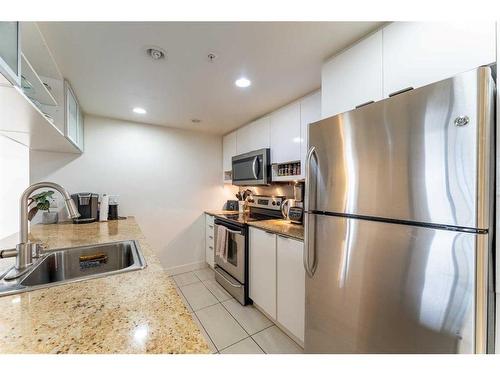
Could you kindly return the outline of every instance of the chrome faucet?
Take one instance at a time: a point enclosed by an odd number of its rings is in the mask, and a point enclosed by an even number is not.
[[[69,194],[63,187],[58,184],[50,182],[39,182],[31,185],[24,191],[20,199],[20,221],[19,242],[15,249],[4,250],[0,251],[0,258],[16,257],[16,262],[15,266],[4,278],[7,280],[16,278],[26,273],[30,268],[33,263],[33,258],[40,258],[41,245],[38,243],[30,242],[28,238],[28,201],[31,194],[35,191],[42,188],[51,188],[57,190],[64,197],[67,210],[70,218],[76,218],[80,216],[77,207]]]

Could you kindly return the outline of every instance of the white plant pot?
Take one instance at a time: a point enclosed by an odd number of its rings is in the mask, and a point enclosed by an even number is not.
[[[245,206],[245,201],[238,201],[239,212],[242,213],[244,212]]]
[[[54,224],[58,222],[58,213],[56,212],[43,212],[42,215],[42,223],[45,224]]]

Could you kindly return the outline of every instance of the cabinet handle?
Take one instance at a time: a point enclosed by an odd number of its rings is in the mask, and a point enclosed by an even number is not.
[[[410,87],[405,88],[394,92],[390,94],[389,93],[389,97],[392,97],[403,93],[409,91],[413,90],[414,88],[410,86]]]
[[[213,239],[213,236],[209,236],[210,239]]]
[[[213,246],[209,246],[209,249],[213,250]]]
[[[374,101],[372,100],[358,105],[355,107],[357,109],[370,104],[374,103]]]
[[[211,227],[213,230],[214,226],[212,225],[208,225],[210,229]]]

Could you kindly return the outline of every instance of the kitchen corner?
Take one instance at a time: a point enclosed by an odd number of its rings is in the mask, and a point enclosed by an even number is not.
[[[206,342],[178,294],[169,276],[165,273],[133,216],[123,220],[77,225],[68,223],[32,226],[30,240],[43,242],[47,249],[51,249],[132,239],[138,241],[147,264],[146,268],[142,270],[47,288],[0,298],[0,353],[211,353]]]

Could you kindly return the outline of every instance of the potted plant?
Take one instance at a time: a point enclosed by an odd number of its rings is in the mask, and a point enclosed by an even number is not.
[[[58,222],[58,213],[53,211],[52,213],[50,210],[50,204],[54,201],[53,197],[54,191],[47,191],[36,194],[29,198],[28,207],[31,205],[32,206],[28,213],[28,219],[31,221],[38,211],[44,211],[42,217],[42,224],[53,224]]]

